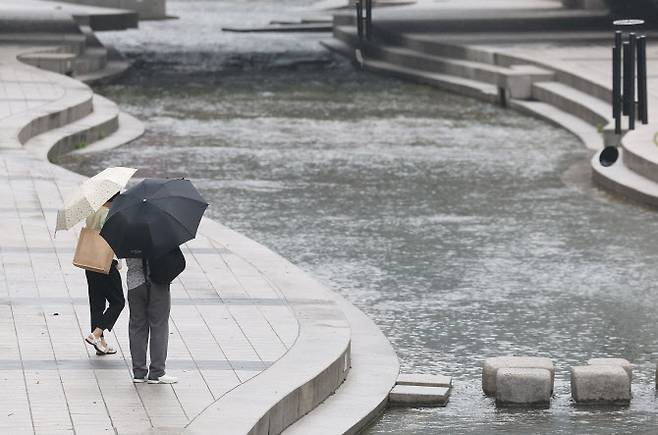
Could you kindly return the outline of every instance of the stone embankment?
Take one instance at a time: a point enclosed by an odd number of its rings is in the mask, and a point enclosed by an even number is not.
[[[323,42],[328,48],[348,56],[367,70],[393,75],[486,101],[503,105],[537,116],[563,127],[579,137],[586,147],[595,152],[591,161],[593,180],[603,188],[651,206],[658,206],[658,147],[656,143],[658,120],[658,83],[649,79],[649,122],[621,135],[614,135],[611,102],[611,47],[613,43],[613,17],[597,2],[567,2],[569,6],[596,6],[590,9],[565,9],[559,1],[535,0],[520,2],[511,0],[465,1],[450,0],[439,4],[402,8],[373,9],[373,35],[371,40],[359,39],[353,11],[334,14],[334,38]],[[619,146],[620,156],[613,166],[605,167],[599,163],[599,154],[605,145]],[[648,30],[648,62],[650,71],[658,56],[654,42],[656,34]],[[361,56],[357,59],[357,47]]]

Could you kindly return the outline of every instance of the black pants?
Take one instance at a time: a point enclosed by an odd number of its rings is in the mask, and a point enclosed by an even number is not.
[[[110,331],[116,322],[125,305],[125,300],[122,287],[121,278],[116,266],[117,262],[114,260],[108,275],[89,271],[85,271],[88,285],[91,325],[92,332],[97,328]],[[110,305],[106,307],[106,302]]]

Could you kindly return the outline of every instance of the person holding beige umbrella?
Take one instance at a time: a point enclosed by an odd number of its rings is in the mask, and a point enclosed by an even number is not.
[[[56,230],[69,230],[85,218],[86,224],[81,232],[73,264],[84,269],[87,281],[90,311],[91,333],[85,337],[85,342],[94,347],[98,356],[117,353],[108,344],[104,336],[104,330],[111,331],[125,305],[125,299],[119,271],[119,264],[109,246],[99,234],[104,224],[113,200],[126,185],[128,181],[135,173],[136,169],[121,167],[115,167],[106,169],[83,183],[62,209],[58,210]]]

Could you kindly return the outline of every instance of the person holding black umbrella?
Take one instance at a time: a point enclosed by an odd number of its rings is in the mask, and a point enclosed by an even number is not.
[[[208,205],[188,179],[146,179],[121,194],[114,202],[100,234],[108,243],[118,257],[127,259],[128,302],[130,310],[129,335],[133,369],[133,383],[167,384],[176,383],[176,378],[165,373],[169,333],[169,316],[171,308],[170,283],[185,269],[185,259],[179,246],[195,237],[202,216]],[[147,368],[147,349],[150,341],[150,363]]]
[[[130,308],[129,327],[129,338],[133,369],[133,383],[145,383],[172,384],[177,382],[177,378],[166,374],[165,368],[168,348],[169,328],[169,317],[171,308],[170,283],[156,283],[151,280],[148,273],[149,262],[153,266],[153,261],[136,258],[127,258],[127,265],[128,303]],[[150,340],[150,364],[147,370],[147,349]]]

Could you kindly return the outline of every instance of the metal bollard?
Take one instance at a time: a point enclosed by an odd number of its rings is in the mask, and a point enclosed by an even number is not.
[[[630,45],[629,54],[630,58],[628,62],[629,64],[630,86],[629,91],[628,104],[629,130],[633,130],[635,128],[636,112],[635,89],[636,91],[636,60],[637,38],[635,33],[629,33],[629,41]]]
[[[363,40],[363,9],[362,4],[360,0],[356,0],[355,4],[356,10],[357,32],[357,33],[359,40]]]
[[[372,0],[365,0],[366,9],[365,20],[365,32],[366,38],[367,40],[371,40],[372,34]]]
[[[629,113],[629,103],[630,89],[632,85],[632,80],[629,61],[630,59],[630,42],[626,41],[622,43],[623,67],[623,93],[622,112],[626,117]]]
[[[637,75],[638,97],[638,120],[642,122],[642,124],[648,124],[648,107],[647,70],[646,47],[646,36],[643,35],[637,38]]]
[[[613,48],[613,53],[612,57],[613,61],[612,65],[613,69],[612,73],[613,81],[612,91],[613,93],[612,99],[613,117],[615,121],[615,134],[622,134],[621,125],[621,120],[622,112],[621,107],[622,103],[621,86],[621,72],[622,59],[621,55],[622,43],[622,35],[620,31],[615,32],[615,45]]]
[[[614,45],[612,51],[612,112],[615,123],[615,134],[622,134],[622,116],[628,116],[628,130],[634,130],[636,119],[644,124],[648,124],[648,105],[646,35],[638,35],[634,32],[625,33],[624,29],[645,24],[643,20],[637,19],[614,20],[613,24],[621,29],[614,32]],[[615,147],[607,147],[600,155],[600,161],[603,166],[610,166],[616,161],[619,154]],[[636,93],[638,101],[636,103]]]

